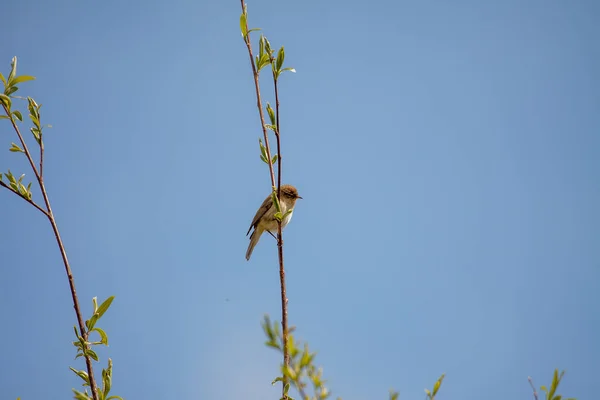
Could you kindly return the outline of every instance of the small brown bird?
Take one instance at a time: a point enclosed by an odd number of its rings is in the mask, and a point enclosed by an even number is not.
[[[246,254],[246,260],[249,260],[255,247],[264,231],[268,231],[272,234],[276,234],[278,227],[277,221],[275,218],[276,209],[273,203],[272,195],[268,195],[256,213],[247,234],[247,236],[254,227],[254,230],[250,237],[250,242]],[[281,185],[281,198],[280,202],[281,212],[284,216],[288,210],[293,210],[282,220],[282,229],[288,224],[292,217],[294,207],[297,199],[303,199],[298,194],[297,189],[291,185]]]

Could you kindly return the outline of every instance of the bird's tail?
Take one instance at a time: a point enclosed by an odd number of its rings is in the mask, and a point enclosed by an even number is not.
[[[250,237],[250,241],[246,254],[246,260],[249,260],[252,254],[254,248],[259,241],[260,237],[261,236],[263,232],[257,226],[255,230],[252,233]]]

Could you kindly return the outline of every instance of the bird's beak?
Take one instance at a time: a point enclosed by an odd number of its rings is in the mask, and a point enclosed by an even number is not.
[[[300,196],[297,196],[298,199],[304,199]]]

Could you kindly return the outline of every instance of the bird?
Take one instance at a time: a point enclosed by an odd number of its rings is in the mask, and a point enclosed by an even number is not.
[[[272,195],[270,193],[266,198],[256,213],[249,228],[246,237],[254,227],[254,229],[250,237],[250,242],[246,254],[246,260],[250,259],[254,248],[258,242],[263,232],[267,231],[272,235],[277,232],[278,224],[275,218],[276,209],[273,203]],[[280,202],[281,214],[285,216],[282,221],[282,229],[289,223],[292,217],[294,207],[297,199],[303,199],[298,194],[297,190],[293,185],[281,185],[281,197]],[[286,215],[289,210],[290,212]]]

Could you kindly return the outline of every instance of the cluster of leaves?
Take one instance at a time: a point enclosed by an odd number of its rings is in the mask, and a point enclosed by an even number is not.
[[[563,396],[559,394],[556,394],[559,385],[566,371],[562,371],[559,373],[558,369],[554,369],[553,379],[549,390],[544,384],[539,389],[545,393],[545,400],[562,400]],[[528,379],[532,387],[535,400],[538,400],[538,394],[534,386],[531,378]],[[577,400],[574,398],[568,398],[565,400]]]
[[[18,110],[12,110],[12,98],[15,92],[19,90],[18,84],[24,82],[30,81],[36,78],[28,75],[17,75],[17,58],[13,57],[11,64],[11,70],[7,78],[0,72],[0,80],[4,87],[3,93],[0,93],[0,103],[6,115],[0,115],[0,119],[5,119],[9,120],[14,124],[18,121],[23,121],[22,113]],[[26,187],[23,183],[24,173],[17,180],[9,169],[5,174],[0,173],[0,183],[4,186],[18,195],[29,201],[32,199],[31,187],[32,183],[30,181]],[[28,97],[30,116],[35,126],[37,136],[34,136],[40,145],[41,137],[42,127],[39,121],[39,110],[40,106],[32,99]],[[24,149],[13,141],[8,151],[15,152],[25,153]],[[4,182],[3,177],[6,177],[8,184]]]
[[[31,188],[32,182],[29,182],[26,187],[22,182],[22,181],[26,174],[21,175],[18,180],[14,177],[12,173],[9,168],[7,173],[4,174],[5,175],[8,180],[9,188],[14,192],[20,196],[30,201],[32,198]],[[0,173],[0,182],[3,182],[3,174]]]
[[[43,163],[44,147],[42,137],[43,127],[40,121],[40,106],[32,97],[27,97],[29,116],[33,126],[29,129],[40,149],[39,170],[36,165],[17,124],[24,121],[20,110],[13,110],[13,99],[24,99],[13,95],[19,90],[18,84],[36,79],[32,76],[25,75],[17,76],[17,58],[13,57],[11,64],[11,70],[7,78],[0,72],[0,80],[4,86],[4,90],[0,95],[0,106],[6,115],[0,115],[0,119],[9,120],[18,138],[20,145],[13,142],[9,150],[16,153],[21,153],[27,158],[41,189],[46,203],[47,209],[42,208],[32,200],[31,181],[26,187],[23,182],[24,174],[17,179],[9,169],[7,173],[0,174],[0,187],[6,188],[24,199],[48,216],[56,231],[55,221],[46,194],[43,182]],[[83,387],[90,387],[91,360],[99,361],[98,356],[93,347],[99,345],[108,345],[108,336],[104,330],[96,326],[99,319],[103,316],[110,306],[115,297],[110,297],[99,306],[95,297],[93,301],[93,313],[91,318],[86,321],[80,332],[76,325],[74,329],[77,340],[72,343],[77,349],[76,358],[85,357],[90,371],[70,369],[83,380]],[[97,389],[93,395],[73,389],[75,399],[84,400],[123,400],[118,396],[109,396],[112,384],[112,362],[109,358],[107,368],[102,370],[102,387]],[[99,335],[99,341],[89,342],[89,335],[95,332]],[[59,247],[63,245],[58,235],[57,236]],[[79,319],[81,314],[76,306],[77,313]],[[8,182],[2,181],[5,176]],[[68,264],[64,264],[69,269]]]
[[[276,59],[273,55],[274,51],[271,47],[270,43],[263,34],[261,35],[259,43],[259,52],[255,58],[255,63],[258,72],[267,65],[271,64],[275,80],[285,71],[296,72],[294,68],[288,67],[283,69],[283,64],[285,56],[284,46],[279,49]],[[248,15],[246,6],[244,10],[240,17],[240,29],[244,41],[248,40],[248,35],[253,31],[260,31],[262,28],[256,28],[248,29],[247,19]]]
[[[94,311],[90,319],[85,321],[88,335],[96,331],[101,339],[98,341],[86,341],[84,337],[79,335],[77,327],[73,326],[77,340],[72,343],[77,349],[77,353],[76,358],[86,356],[86,355],[98,363],[99,359],[97,354],[91,347],[101,345],[108,346],[108,336],[104,330],[96,326],[96,324],[109,308],[115,296],[111,296],[104,301],[100,306],[98,306],[96,297],[92,298]],[[112,386],[112,361],[109,357],[107,368],[102,370],[102,385],[98,390],[98,396],[99,400],[122,400],[121,396],[108,396]],[[83,387],[90,387],[90,380],[87,372],[83,370],[77,370],[71,367],[70,368],[73,372],[83,380]],[[73,389],[76,400],[91,400],[92,398],[90,394]]]
[[[316,353],[311,353],[307,344],[304,344],[301,349],[294,339],[293,333],[293,327],[288,332],[288,348],[290,359],[288,367],[282,364],[281,369],[282,376],[275,378],[272,383],[284,382],[284,399],[294,400],[288,395],[291,385],[295,388],[303,400],[324,400],[330,397],[330,392],[326,386],[322,374],[322,368],[315,367],[314,360]],[[266,315],[262,323],[262,327],[267,337],[266,346],[273,348],[283,353],[283,338],[279,323],[276,321],[272,322]],[[312,388],[312,396],[306,392],[309,384],[309,381]]]
[[[296,342],[292,333],[294,329],[290,329],[288,335],[288,346],[290,359],[289,366],[281,365],[281,371],[282,375],[274,379],[272,383],[283,382],[285,383],[283,399],[294,400],[289,395],[289,390],[293,387],[299,394],[302,400],[324,400],[330,397],[331,393],[325,384],[327,383],[323,378],[323,370],[314,364],[316,353],[310,351],[307,343],[300,344]],[[275,349],[283,353],[283,338],[279,323],[276,321],[272,322],[266,315],[261,325],[267,338],[265,345]],[[440,388],[445,375],[443,374],[435,383],[432,390],[424,389],[427,395],[427,399],[434,400]],[[398,400],[399,396],[398,392],[390,391],[389,400]],[[311,392],[308,394],[309,384]]]

